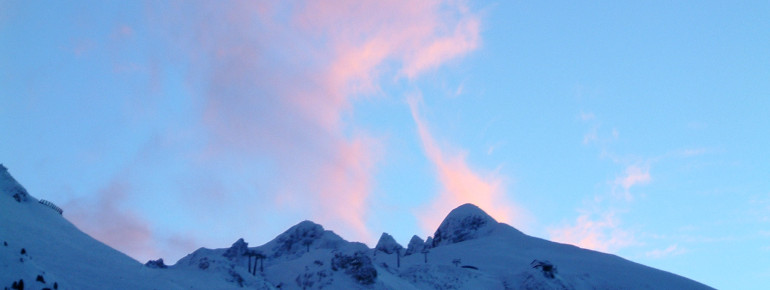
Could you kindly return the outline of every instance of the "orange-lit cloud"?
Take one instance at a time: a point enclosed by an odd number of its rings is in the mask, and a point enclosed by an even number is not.
[[[435,230],[446,214],[457,206],[466,203],[472,203],[478,206],[498,221],[514,225],[518,225],[525,221],[526,215],[522,209],[511,202],[506,196],[503,177],[495,172],[486,172],[480,173],[472,170],[468,164],[464,153],[451,154],[440,148],[420,114],[421,100],[419,96],[412,96],[407,99],[424,150],[428,158],[434,166],[442,188],[438,195],[434,198],[434,202],[419,214],[423,228],[427,231]]]

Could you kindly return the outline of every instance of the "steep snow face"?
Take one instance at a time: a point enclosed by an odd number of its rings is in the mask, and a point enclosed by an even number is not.
[[[395,239],[390,235],[384,232],[376,245],[375,250],[390,254],[400,251],[403,247],[395,241]]]
[[[231,289],[238,286],[216,275],[192,271],[147,267],[118,251],[92,238],[79,230],[61,215],[39,202],[31,196],[2,168],[0,175],[0,288],[11,287],[13,283],[23,280],[28,289],[52,288],[67,289],[193,289]],[[14,195],[23,193],[27,198],[27,202],[17,201]],[[260,279],[252,277],[253,285]],[[157,262],[152,266],[158,266],[162,264]]]
[[[404,255],[407,256],[412,254],[419,253],[424,249],[425,243],[419,236],[415,235],[411,238],[411,239],[406,250]]]
[[[18,202],[25,202],[29,201],[30,197],[26,189],[13,178],[7,170],[7,168],[0,163],[0,192],[11,196]]]
[[[494,230],[498,222],[475,205],[471,204],[464,204],[453,210],[449,214],[443,221],[434,234],[432,246],[435,247],[443,245],[447,245],[461,242],[488,235]]]

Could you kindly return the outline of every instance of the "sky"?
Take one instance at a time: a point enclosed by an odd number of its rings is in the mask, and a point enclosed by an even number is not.
[[[0,1],[0,161],[31,194],[62,206],[65,217],[87,233],[142,262],[160,257],[172,263],[199,247],[224,248],[243,236],[250,245],[261,245],[302,220],[312,220],[350,240],[373,246],[383,231],[405,245],[414,234],[427,238],[451,209],[468,202],[530,235],[614,254],[639,263],[670,271],[718,288],[751,289],[770,284],[770,118],[770,2],[764,1],[461,1]]]

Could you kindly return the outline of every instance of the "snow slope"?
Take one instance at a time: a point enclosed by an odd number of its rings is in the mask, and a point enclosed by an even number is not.
[[[264,245],[251,247],[242,239],[237,240],[228,248],[212,249],[200,248],[168,268],[157,261],[144,265],[84,234],[49,206],[41,204],[7,173],[4,167],[0,167],[0,244],[0,287],[8,287],[22,279],[28,289],[54,288],[54,283],[61,289],[232,289],[237,288],[262,289],[712,289],[707,286],[680,276],[632,262],[616,256],[531,237],[506,224],[499,223],[475,205],[465,204],[450,212],[431,238],[413,237],[406,251],[393,251],[402,247],[384,232],[376,250],[356,242],[350,242],[310,221],[300,222]],[[45,282],[35,281],[39,275]]]
[[[205,289],[233,289],[233,284],[209,274],[175,269],[153,269],[145,266],[122,253],[90,237],[78,229],[52,208],[39,203],[37,199],[29,195],[25,200],[17,201],[12,195],[27,191],[8,174],[3,166],[0,171],[0,232],[0,288],[11,287],[13,283],[23,279],[26,289],[54,288],[54,282],[59,289],[184,289],[196,288]],[[45,282],[36,282],[38,274]],[[21,254],[23,248],[25,254]]]

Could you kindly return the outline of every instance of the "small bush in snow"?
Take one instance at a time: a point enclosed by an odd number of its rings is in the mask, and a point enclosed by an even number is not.
[[[24,283],[23,279],[20,279],[17,283],[15,280],[12,284],[11,290],[12,289],[23,290],[24,288]]]
[[[209,259],[205,257],[201,259],[198,266],[201,270],[205,270],[209,268],[210,264],[208,260]]]
[[[554,274],[557,273],[557,268],[553,264],[548,261],[545,261],[533,260],[531,264],[535,269],[539,268],[543,273],[546,278],[552,279],[555,277]]]
[[[345,273],[353,277],[359,283],[365,285],[369,285],[374,283],[377,277],[377,272],[372,263],[370,258],[364,253],[360,251],[351,256],[340,253],[336,253],[334,257],[332,258],[331,263],[332,270],[336,271],[341,270],[345,270]]]

